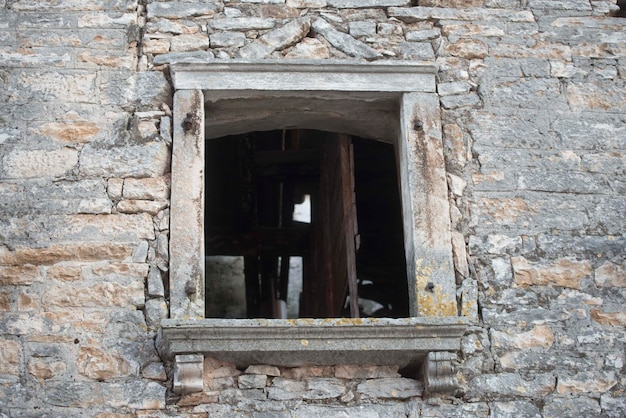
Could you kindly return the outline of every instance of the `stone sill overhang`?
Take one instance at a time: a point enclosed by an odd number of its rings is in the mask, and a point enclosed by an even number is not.
[[[460,347],[460,342],[468,324],[467,319],[460,317],[420,318],[414,317],[397,319],[381,318],[348,319],[298,319],[292,320],[270,319],[168,319],[162,320],[160,348],[161,354],[174,361],[174,391],[181,394],[203,391],[203,361],[206,356],[233,363],[240,367],[255,364],[287,366],[352,364],[361,365],[393,365],[402,368],[420,369],[426,393],[452,392],[457,386],[452,364]]]
[[[350,364],[395,365],[402,367],[419,365],[428,353],[441,351],[456,352],[460,347],[460,342],[467,325],[464,318],[457,317],[443,318],[410,318],[392,319],[384,318],[348,319],[301,319],[291,320],[269,319],[196,319],[186,320],[166,319],[162,321],[162,331],[164,354],[170,358],[186,354],[202,354],[244,366],[252,364],[267,364],[283,366]]]

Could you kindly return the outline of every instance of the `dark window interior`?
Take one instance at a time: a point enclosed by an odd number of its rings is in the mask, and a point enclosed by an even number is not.
[[[280,305],[285,303],[293,275],[289,266],[294,257],[302,257],[302,289],[299,295],[297,318],[378,316],[383,317],[408,317],[408,292],[400,198],[394,148],[391,144],[347,135],[311,130],[279,130],[251,133],[206,140],[205,251],[207,256],[237,256],[243,258],[245,291],[245,316],[251,318],[284,318]],[[310,200],[310,222],[294,220],[294,207],[306,199]],[[212,285],[207,280],[207,295],[212,291]]]

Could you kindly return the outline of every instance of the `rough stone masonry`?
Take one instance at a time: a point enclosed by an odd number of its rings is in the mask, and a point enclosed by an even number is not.
[[[352,416],[359,417],[624,417],[626,413],[626,21],[615,0],[241,0],[224,1],[76,0],[0,0],[0,417],[229,417],[233,416],[276,417]],[[283,367],[255,364],[243,370],[217,359],[205,358],[204,391],[181,397],[172,395],[172,371],[156,350],[160,320],[168,316],[168,268],[172,89],[167,68],[180,60],[268,59],[418,60],[436,64],[453,234],[454,259],[463,315],[471,321],[456,362],[460,389],[451,396],[425,397],[421,381],[400,374],[397,367],[370,365]]]

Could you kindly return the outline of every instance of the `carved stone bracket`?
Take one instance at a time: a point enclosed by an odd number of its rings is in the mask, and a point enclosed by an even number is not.
[[[458,383],[455,376],[452,361],[456,359],[456,353],[442,351],[440,352],[429,352],[426,357],[423,363],[423,375],[426,394],[443,393],[449,393],[455,391],[458,387]]]
[[[173,385],[174,392],[178,394],[186,394],[195,392],[199,392],[203,390],[203,367],[204,355],[176,355],[175,359]]]

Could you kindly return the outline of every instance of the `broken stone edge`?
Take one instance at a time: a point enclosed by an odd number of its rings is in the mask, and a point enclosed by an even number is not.
[[[179,393],[190,393],[202,390],[202,364],[205,355],[243,367],[253,364],[267,364],[290,367],[313,365],[355,364],[362,365],[391,365],[414,368],[421,366],[426,392],[430,394],[451,392],[457,388],[453,365],[468,323],[464,317],[449,318],[355,319],[303,319],[291,320],[269,319],[195,319],[186,320],[166,319],[162,321],[160,348],[161,354],[166,358],[174,361],[174,390]]]

